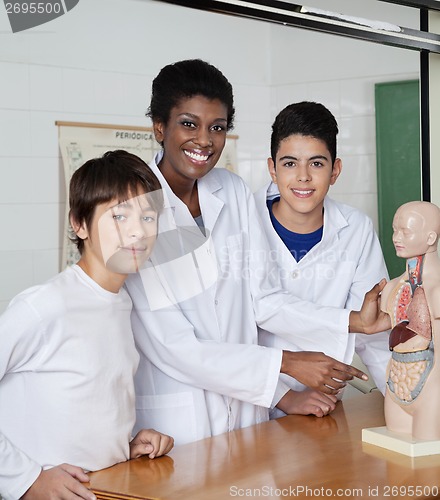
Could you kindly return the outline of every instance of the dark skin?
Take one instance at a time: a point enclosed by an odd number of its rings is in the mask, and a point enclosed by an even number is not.
[[[318,417],[322,417],[328,414],[335,409],[335,404],[337,400],[335,396],[338,392],[337,385],[337,380],[351,380],[342,378],[346,374],[340,373],[332,375],[334,369],[331,364],[326,367],[325,364],[319,364],[320,369],[317,373],[314,367],[314,375],[324,377],[320,380],[317,380],[317,386],[313,386],[318,390],[307,390],[300,392],[290,390],[281,399],[276,406],[286,414],[312,414]],[[375,285],[365,296],[361,312],[352,312],[349,319],[354,321],[349,325],[355,332],[359,329],[364,329],[364,333],[376,333],[376,331],[388,330],[391,326],[388,318],[377,309],[380,308],[380,294],[386,284],[386,280],[382,280],[379,284]],[[283,361],[298,363],[291,355],[290,351],[283,351]],[[290,374],[288,366],[281,366],[281,372]],[[304,376],[305,371],[300,369],[300,376]],[[343,381],[341,387],[343,387],[347,384]],[[308,363],[314,360],[310,359]],[[298,376],[294,377],[300,380]],[[354,376],[358,377],[355,373]]]
[[[210,100],[201,96],[197,96],[181,100],[179,104],[172,109],[167,124],[155,121],[153,125],[156,139],[163,144],[164,154],[159,166],[162,173],[173,191],[187,206],[192,216],[197,218],[201,213],[198,196],[197,181],[209,172],[217,163],[225,145],[227,126],[227,107],[218,100]]]
[[[322,392],[307,388],[302,391],[297,391],[289,390],[281,399],[277,404],[276,407],[287,414],[312,415],[319,417],[327,415],[335,409],[338,400],[335,395],[325,394]]]
[[[339,390],[345,386],[347,381],[355,377],[368,381],[367,375],[353,367],[336,361],[322,353],[308,352],[293,353],[289,351],[283,351],[283,359],[281,369],[281,373],[289,374],[303,384],[327,394],[337,394]],[[373,287],[365,296],[361,311],[350,311],[350,332],[355,332],[371,334],[387,330],[392,326],[389,316],[380,310],[380,295],[386,284],[385,279]],[[304,383],[305,375],[309,383]]]
[[[206,175],[218,162],[226,141],[227,123],[227,108],[221,101],[197,95],[192,97],[183,99],[172,109],[167,124],[154,120],[153,125],[156,140],[163,145],[164,153],[159,168],[173,191],[187,206],[192,216],[197,218],[201,213],[198,194],[197,181]],[[306,385],[323,393],[334,395],[354,377],[367,380],[367,375],[355,368],[337,361],[323,353],[311,352],[297,352],[283,351],[281,371],[295,378]],[[367,295],[361,312],[350,311],[350,332],[374,333],[388,329],[389,321],[388,315],[382,313],[378,307],[378,298],[381,291],[386,282],[375,286]]]

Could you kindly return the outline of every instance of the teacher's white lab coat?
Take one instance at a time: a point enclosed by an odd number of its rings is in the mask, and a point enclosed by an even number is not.
[[[144,427],[153,427],[174,437],[177,445],[265,421],[277,386],[282,354],[281,349],[259,346],[256,324],[286,338],[294,334],[301,338],[305,349],[316,350],[315,334],[320,332],[342,347],[346,345],[349,311],[318,306],[301,301],[281,289],[275,264],[270,259],[268,242],[262,229],[251,192],[239,177],[224,169],[214,169],[198,182],[198,195],[207,236],[205,244],[179,258],[169,259],[163,257],[172,248],[158,244],[151,260],[157,264],[129,277],[125,284],[134,304],[132,322],[136,344],[140,353],[140,363],[136,378],[137,430]],[[200,231],[185,204],[174,195],[157,166],[160,154],[150,165],[162,184],[167,209],[178,226]]]
[[[322,305],[359,310],[361,306],[366,292],[382,279],[388,276],[380,244],[371,221],[365,214],[354,208],[335,201],[327,196],[324,201],[324,226],[322,240],[315,246],[298,262],[294,258],[273,227],[266,201],[280,196],[278,188],[273,182],[261,189],[254,195],[259,213],[272,250],[272,259],[277,262],[279,276],[284,288],[304,300],[309,300]],[[314,334],[318,343],[317,349],[341,361],[351,364],[355,350],[369,370],[378,388],[384,393],[386,380],[386,368],[390,355],[388,344],[388,331],[374,335],[350,334],[345,338],[345,344],[337,343],[323,331]],[[309,349],[310,345],[305,346],[300,337],[295,336],[290,340],[277,336],[260,328],[260,344],[295,351]],[[294,390],[303,390],[304,386],[294,379],[281,375],[281,379]]]

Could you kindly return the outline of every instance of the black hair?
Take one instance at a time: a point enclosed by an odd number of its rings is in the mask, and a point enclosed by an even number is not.
[[[150,105],[146,115],[153,120],[167,125],[170,115],[171,109],[178,105],[181,100],[199,95],[211,100],[218,99],[227,107],[227,129],[232,130],[235,112],[232,86],[222,72],[214,66],[200,59],[191,59],[176,62],[163,67],[152,83],[152,93]]]
[[[276,155],[282,140],[294,134],[309,136],[324,141],[330,153],[333,166],[337,155],[337,141],[338,127],[337,122],[334,116],[324,105],[314,102],[303,101],[298,103],[291,104],[284,108],[277,116],[272,126],[271,143],[271,157],[275,164],[276,160]]]
[[[163,206],[163,200],[160,182],[147,164],[137,156],[123,150],[107,151],[102,157],[89,160],[75,171],[70,181],[69,196],[69,220],[80,225],[84,224],[90,228],[97,205],[116,199],[122,202],[140,191],[147,193],[157,191],[157,195],[151,197],[151,202],[155,211],[160,212]],[[84,241],[76,235],[74,231],[70,231],[70,238],[76,245],[81,254],[84,247]]]

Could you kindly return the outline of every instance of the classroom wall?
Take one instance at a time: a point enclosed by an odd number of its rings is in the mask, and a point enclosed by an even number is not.
[[[163,65],[178,59],[200,57],[218,66],[232,82],[235,90],[237,114],[234,133],[238,134],[238,171],[255,190],[267,181],[266,160],[269,153],[270,126],[276,113],[287,103],[300,99],[320,100],[334,112],[340,123],[340,153],[344,161],[344,174],[333,190],[335,197],[364,208],[376,221],[377,211],[375,200],[374,85],[376,81],[412,78],[418,75],[418,54],[290,28],[197,11],[148,0],[83,0],[67,14],[45,25],[12,35],[3,4],[0,8],[0,204],[3,216],[3,235],[0,239],[0,314],[14,295],[25,288],[41,282],[59,271],[62,220],[65,206],[64,178],[59,160],[56,120],[149,126],[144,114],[148,104],[151,81]],[[376,19],[386,6],[382,3],[376,10]]]

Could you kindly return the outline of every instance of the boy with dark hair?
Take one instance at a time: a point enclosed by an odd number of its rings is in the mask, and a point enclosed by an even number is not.
[[[370,218],[358,210],[333,200],[327,194],[329,189],[336,181],[342,170],[342,162],[336,151],[338,125],[332,113],[324,105],[314,102],[300,102],[288,106],[280,112],[273,123],[271,141],[271,157],[267,160],[272,182],[256,193],[255,197],[266,233],[274,253],[272,257],[278,264],[279,275],[285,289],[305,300],[309,300],[323,306],[357,309],[361,306],[365,293],[377,282],[388,276],[381,249]],[[348,334],[337,344],[322,332],[315,335],[307,342],[292,335],[291,339],[285,340],[261,329],[259,336],[262,345],[297,351],[308,350],[318,350],[350,365],[356,350],[371,373],[378,388],[384,393],[385,387],[385,372],[389,356],[387,334],[366,335]],[[296,413],[312,413],[321,416],[328,407],[328,401],[313,392],[296,393],[298,404]],[[293,391],[305,391],[305,386],[294,379],[281,375],[280,379]],[[275,409],[271,416],[280,416],[285,413]],[[281,400],[278,405],[283,407]]]
[[[131,432],[135,421],[134,376],[139,360],[130,326],[131,301],[122,286],[128,274],[136,271],[148,257],[156,239],[158,214],[163,204],[160,182],[140,158],[124,151],[114,151],[87,162],[73,174],[70,185],[70,221],[81,256],[79,262],[41,285],[30,288],[15,297],[0,319],[0,495],[6,500],[22,498],[27,500],[80,498],[95,499],[93,494],[83,483],[89,480],[84,471],[101,469],[144,454],[153,458],[168,452],[173,444],[172,438],[152,430],[142,430],[131,440]]]

